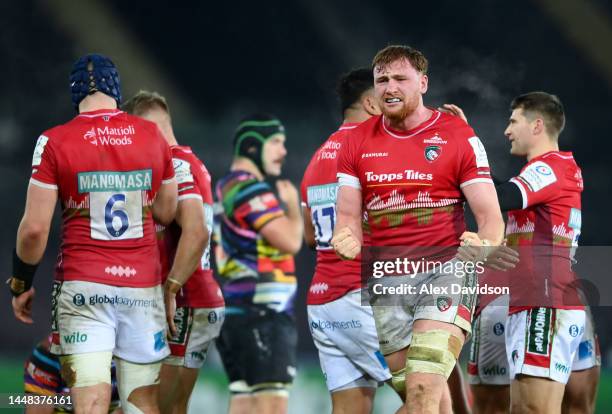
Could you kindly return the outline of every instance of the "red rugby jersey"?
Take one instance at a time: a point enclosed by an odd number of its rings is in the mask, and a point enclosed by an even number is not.
[[[56,280],[82,280],[116,286],[145,287],[155,286],[161,282],[161,271],[151,207],[161,184],[175,179],[170,149],[155,124],[118,110],[108,109],[82,113],[67,123],[45,131],[38,139],[33,157],[30,184],[50,189],[57,189],[63,212],[62,242],[55,273]]]
[[[324,142],[314,154],[304,174],[301,186],[301,195],[303,202],[311,211],[311,219],[314,227],[317,253],[317,260],[314,275],[311,282],[307,297],[307,304],[312,305],[327,303],[361,287],[361,268],[359,259],[355,260],[341,260],[335,253],[330,244],[336,220],[335,208],[337,189],[337,164],[339,151],[349,137],[349,132],[359,125],[345,123]],[[368,242],[364,234],[364,245]]]
[[[567,285],[575,279],[571,269],[573,250],[577,247],[581,228],[581,194],[583,190],[583,181],[581,171],[570,152],[551,151],[534,158],[523,167],[519,175],[509,180],[517,185],[522,194],[523,204],[522,209],[509,211],[506,229],[507,245],[518,246],[521,259],[517,276],[522,274],[535,276],[528,281],[524,280],[517,287],[526,286],[523,295],[512,295],[510,313],[515,313],[533,306],[512,306],[521,303],[542,301],[540,305],[566,309],[583,309],[581,306],[564,306],[564,296],[572,293],[566,291]]]
[[[178,200],[196,199],[202,202],[207,227],[210,235],[208,244],[201,259],[200,265],[182,288],[177,296],[177,306],[181,307],[208,308],[224,306],[223,296],[218,284],[214,278],[210,263],[210,241],[212,237],[213,223],[213,202],[211,184],[211,177],[205,166],[187,146],[172,146],[173,163],[178,187]],[[158,226],[158,242],[162,264],[162,273],[164,281],[173,263],[181,233],[181,228],[174,221],[169,227]]]
[[[340,152],[338,164],[338,185],[348,185],[362,190],[363,209],[367,212],[373,246],[459,246],[459,236],[465,231],[463,187],[476,183],[492,183],[485,148],[470,126],[458,117],[432,110],[431,117],[410,131],[395,131],[384,125],[383,116],[374,117],[355,128]]]

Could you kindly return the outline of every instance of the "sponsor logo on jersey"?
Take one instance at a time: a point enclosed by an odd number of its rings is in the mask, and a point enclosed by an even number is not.
[[[311,330],[318,330],[322,331],[327,330],[335,331],[336,329],[340,330],[357,329],[362,328],[362,323],[358,320],[337,321],[321,320],[316,321],[311,321]]]
[[[82,333],[78,331],[74,331],[76,332],[73,332],[69,335],[63,335],[64,342],[68,344],[72,344],[83,343],[87,341],[88,337],[87,333]]]
[[[438,144],[438,145],[442,144],[442,145],[447,143],[447,141],[443,139],[439,136],[436,133],[436,135],[430,138],[427,138],[423,140],[423,143],[428,144]]]
[[[157,299],[136,299],[114,295],[109,296],[105,294],[103,295],[95,294],[89,297],[89,305],[93,306],[96,305],[102,305],[106,304],[114,306],[115,305],[126,306],[132,308],[136,307],[145,308],[158,308],[158,303]]]
[[[536,192],[556,182],[557,179],[552,169],[545,163],[541,161],[537,161],[532,164],[527,166],[520,174],[518,177],[532,192]]]
[[[135,129],[133,125],[129,125],[125,127],[114,128],[106,126],[103,128],[97,127],[93,127],[85,132],[83,139],[96,146],[100,145],[103,146],[109,145],[114,146],[123,146],[132,144],[132,137],[135,133]]]
[[[572,324],[569,328],[569,332],[570,336],[574,337],[578,336],[580,330],[578,326],[574,324]]]
[[[171,338],[170,342],[177,344],[185,344],[188,335],[189,321],[189,309],[185,307],[177,307],[175,313],[175,315],[173,320],[176,328],[176,334]]]
[[[484,146],[478,137],[472,137],[468,139],[468,140],[473,150],[475,156],[477,168],[489,167],[488,159],[487,156],[486,151]]]
[[[513,364],[517,364],[516,363],[519,358],[518,350],[513,350],[511,354],[511,357]]]
[[[425,148],[424,153],[425,158],[428,162],[432,162],[436,160],[439,156],[441,152],[441,147],[436,145],[430,145]]]
[[[37,140],[33,155],[32,162],[32,166],[38,166],[41,164],[42,160],[42,155],[44,151],[44,149],[49,139],[45,136],[41,135]]]
[[[578,349],[578,358],[581,360],[592,357],[593,355],[593,344],[591,340],[587,340],[580,343]]]
[[[324,160],[331,160],[336,159],[337,155],[337,151],[341,149],[341,143],[335,141],[327,141],[319,151],[317,155],[317,161]]]
[[[503,335],[505,330],[504,325],[500,322],[499,322],[495,324],[493,328],[493,331],[495,335],[499,336]]]
[[[83,294],[82,294],[79,293],[74,295],[73,300],[74,305],[79,306],[79,307],[84,305],[85,303],[85,298]]]
[[[91,172],[83,172],[77,174],[78,182],[78,193],[118,191],[129,191],[150,190],[152,187],[152,170],[138,170],[126,172],[101,171]]]
[[[165,333],[162,329],[162,331],[159,331],[154,334],[154,349],[156,352],[160,351],[165,348],[166,344],[165,339]]]
[[[400,180],[410,180],[433,181],[433,173],[423,173],[418,171],[412,170],[404,170],[404,171],[393,173],[383,173],[379,174],[369,171],[365,173],[367,182],[387,183]]]
[[[194,182],[193,176],[191,172],[191,167],[190,163],[184,160],[177,158],[173,158],[173,165],[175,173],[175,177],[177,184],[190,183]]]
[[[539,307],[529,311],[528,337],[527,352],[532,354],[549,355],[549,347],[552,331],[551,327],[552,313],[552,308]]]
[[[446,296],[441,296],[437,298],[436,303],[437,308],[442,312],[444,312],[448,310],[452,305],[452,300],[450,297]]]
[[[388,152],[374,152],[372,153],[366,153],[362,154],[361,158],[373,158],[388,157]]]
[[[502,376],[506,375],[507,371],[507,369],[496,364],[495,365],[486,367],[483,368],[482,373],[483,371],[483,376]]]
[[[570,368],[567,365],[557,362],[554,364],[555,370],[556,370],[566,374],[570,372]]]
[[[581,210],[573,208],[572,208],[570,212],[570,218],[569,216],[568,226],[573,229],[576,230],[580,230],[581,228]]]

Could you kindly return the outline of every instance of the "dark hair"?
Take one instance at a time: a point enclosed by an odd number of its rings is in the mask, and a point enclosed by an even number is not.
[[[340,102],[342,114],[351,106],[360,100],[361,96],[367,91],[373,88],[374,84],[374,77],[371,69],[363,67],[352,70],[349,72],[342,75],[339,80],[336,88],[336,92]]]
[[[559,134],[563,131],[565,124],[565,118],[563,105],[560,100],[556,95],[549,94],[545,92],[538,91],[527,93],[519,96],[514,99],[511,104],[511,110],[522,109],[524,113],[525,117],[533,118],[535,114],[539,115],[543,118],[545,129],[552,138],[557,138]]]
[[[169,108],[165,97],[156,92],[152,92],[144,90],[141,90],[121,106],[124,111],[137,116],[141,116],[149,110],[156,107],[163,109],[166,113],[170,114]]]
[[[423,74],[427,74],[428,66],[428,61],[422,52],[409,46],[403,45],[389,45],[376,54],[372,62],[372,69],[379,67],[385,67],[398,60],[404,59],[408,60],[413,67],[419,72]]]

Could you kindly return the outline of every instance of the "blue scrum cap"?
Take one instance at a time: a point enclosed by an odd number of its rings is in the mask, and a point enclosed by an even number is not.
[[[115,99],[119,105],[121,101],[120,80],[118,72],[115,66],[111,60],[103,55],[95,54],[89,54],[79,58],[74,64],[70,76],[70,82],[73,106],[77,109],[80,102],[87,96],[96,92],[101,92]]]

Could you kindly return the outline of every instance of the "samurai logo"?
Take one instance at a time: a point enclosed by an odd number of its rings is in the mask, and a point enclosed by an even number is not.
[[[436,160],[439,156],[441,152],[441,147],[436,145],[430,145],[425,148],[424,153],[425,158],[428,162],[432,162]]]

